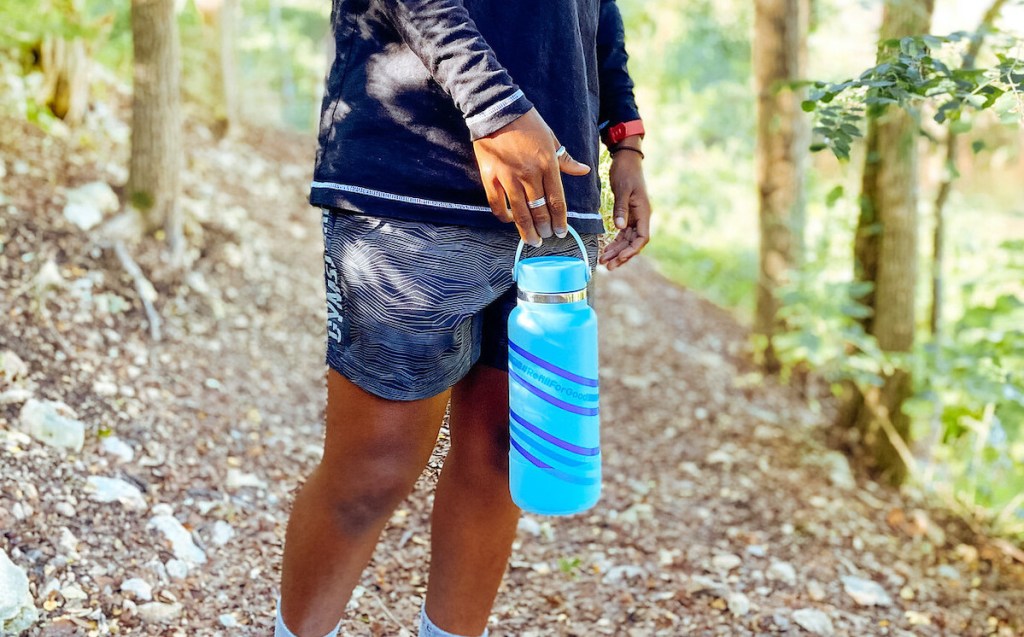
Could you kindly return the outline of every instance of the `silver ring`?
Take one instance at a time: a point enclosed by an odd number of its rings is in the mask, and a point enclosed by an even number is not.
[[[561,160],[563,157],[567,155],[567,151],[566,147],[562,144],[555,152],[555,156],[557,160]]]
[[[538,199],[527,203],[527,207],[530,209],[537,209],[547,204],[545,196]]]

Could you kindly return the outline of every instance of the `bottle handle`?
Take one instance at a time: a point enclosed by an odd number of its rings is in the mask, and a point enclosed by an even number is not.
[[[568,232],[575,240],[582,254],[586,267],[585,280],[589,283],[591,276],[591,271],[588,253],[582,239],[576,230],[570,226],[567,226]],[[516,253],[512,270],[513,283],[517,281],[518,273],[517,267],[521,259],[522,253],[526,245],[524,241],[520,239]]]

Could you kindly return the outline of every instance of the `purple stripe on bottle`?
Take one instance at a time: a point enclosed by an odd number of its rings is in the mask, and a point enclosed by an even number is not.
[[[513,342],[509,341],[509,347],[512,351],[533,363],[548,371],[579,384],[590,387],[598,387],[599,383],[597,379],[593,379],[578,375],[557,366],[527,351]]]
[[[552,467],[546,464],[531,454],[514,439],[510,439],[511,446],[525,458],[533,464],[538,467],[546,469],[551,469]]]
[[[508,372],[509,378],[526,389],[531,393],[545,401],[572,413],[585,416],[596,416],[599,412],[599,408],[587,408],[578,406],[561,400],[545,392],[531,384],[513,371],[510,368]]]
[[[600,454],[600,447],[585,447],[574,444],[561,439],[543,430],[527,421],[513,411],[510,411],[510,416],[514,421],[542,439],[564,450],[586,456],[594,456]]]
[[[522,447],[514,438],[510,438],[511,447],[526,459],[552,477],[574,484],[584,486],[592,486],[600,484],[600,477],[588,477],[576,475],[557,469],[546,464],[539,460]]]

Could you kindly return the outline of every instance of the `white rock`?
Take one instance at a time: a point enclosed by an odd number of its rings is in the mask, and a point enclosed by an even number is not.
[[[65,403],[54,401],[42,401],[30,398],[23,406],[20,413],[20,424],[23,431],[43,443],[54,447],[76,451],[80,451],[84,445],[85,425],[74,418],[74,412]]]
[[[0,405],[4,405],[16,403],[23,403],[31,399],[33,395],[32,392],[26,389],[16,387],[0,393]]]
[[[65,501],[61,501],[55,505],[54,510],[59,514],[65,517],[71,518],[75,517],[76,513],[77,513],[74,507],[70,503]]]
[[[727,572],[739,567],[743,562],[739,556],[732,554],[722,554],[720,555],[716,555],[712,560],[712,565],[715,570]]]
[[[237,620],[234,615],[225,613],[218,616],[218,620],[221,625],[226,628],[236,628],[239,624]]]
[[[77,585],[71,584],[60,589],[61,594],[67,602],[81,601],[82,600],[88,599],[88,595]]]
[[[769,568],[766,573],[767,578],[772,581],[779,581],[784,583],[789,586],[795,586],[797,582],[797,575],[795,569],[791,564],[784,562],[774,562]]]
[[[851,576],[845,576],[841,578],[845,590],[854,600],[858,604],[862,606],[888,606],[892,604],[892,599],[888,594],[880,585],[873,581]]]
[[[636,578],[642,578],[646,576],[646,571],[640,567],[632,565],[615,566],[609,569],[602,579],[603,583],[608,584],[612,584]]]
[[[63,213],[66,219],[84,231],[90,230],[101,222],[105,213],[114,212],[119,208],[119,201],[116,194],[107,183],[98,181],[85,184],[67,192],[67,203]]]
[[[524,515],[519,518],[517,529],[534,537],[539,537],[541,533],[541,525],[534,519],[528,515]]]
[[[131,578],[122,582],[120,589],[124,593],[130,594],[138,601],[148,601],[152,600],[152,588],[150,584],[141,578]]]
[[[727,599],[728,608],[733,615],[738,617],[742,617],[750,612],[751,604],[749,598],[742,593],[734,592],[729,595]]]
[[[64,207],[63,214],[65,219],[83,231],[87,231],[93,228],[103,220],[103,213],[98,209],[85,203],[69,203]]]
[[[59,268],[53,259],[48,259],[42,266],[33,281],[37,294],[41,294],[48,290],[56,289],[64,287],[66,282],[60,272]]]
[[[13,383],[17,380],[21,379],[28,375],[29,369],[26,363],[11,350],[0,352],[0,386]]]
[[[793,612],[792,617],[793,621],[810,633],[824,637],[831,637],[834,633],[834,628],[831,620],[824,612],[814,609],[800,609]]]
[[[100,446],[103,452],[116,458],[123,463],[130,463],[134,458],[134,451],[131,446],[116,436],[112,435],[103,439]]]
[[[849,461],[845,455],[837,451],[831,451],[824,455],[821,459],[823,465],[827,468],[829,479],[833,485],[839,488],[849,490],[856,489],[857,485],[856,480],[850,468]]]
[[[235,532],[232,526],[228,523],[218,519],[214,524],[211,534],[211,539],[212,543],[218,546],[223,546],[229,542],[235,535]]]
[[[100,396],[108,397],[112,397],[117,395],[119,391],[118,385],[112,381],[106,380],[97,380],[93,382],[93,392]]]
[[[939,575],[947,579],[956,581],[961,579],[960,572],[954,567],[948,564],[943,564],[938,567],[937,571]]]
[[[167,574],[171,579],[182,580],[188,577],[189,565],[180,559],[171,559],[166,562],[165,567]]]
[[[807,593],[811,600],[816,601],[822,601],[826,598],[827,594],[822,584],[814,580],[812,580],[807,583]]]
[[[144,510],[147,506],[145,498],[140,490],[132,484],[120,479],[97,476],[88,476],[87,482],[92,492],[91,496],[93,500],[103,503],[112,502],[119,502],[126,508],[133,510]]]
[[[148,623],[166,624],[175,621],[181,614],[183,608],[180,603],[149,602],[138,606],[136,613],[144,621]]]
[[[237,469],[232,468],[227,471],[226,487],[230,490],[236,490],[242,488],[250,487],[260,489],[266,489],[267,485],[264,481],[254,474],[249,473],[245,473]]]
[[[26,573],[11,561],[4,550],[0,550],[0,634],[7,635],[18,635],[35,623],[38,617],[38,612],[29,591],[29,583]]]
[[[146,528],[153,528],[161,532],[170,543],[172,551],[178,559],[191,564],[201,564],[206,562],[206,554],[194,543],[191,533],[181,525],[179,521],[171,515],[163,514],[151,517]]]
[[[59,538],[56,544],[60,550],[61,554],[74,559],[79,559],[79,555],[77,549],[79,541],[67,527],[61,527],[59,530]]]

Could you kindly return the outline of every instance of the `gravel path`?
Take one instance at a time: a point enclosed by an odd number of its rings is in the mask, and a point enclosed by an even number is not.
[[[193,131],[186,185],[193,264],[186,276],[165,267],[153,243],[128,246],[153,283],[165,339],[152,343],[136,287],[113,254],[63,216],[70,189],[95,180],[123,183],[124,139],[45,138],[31,127],[5,122],[0,127],[0,247],[0,547],[27,582],[40,618],[29,635],[269,635],[287,512],[292,493],[318,459],[324,396],[321,260],[318,214],[304,203],[312,147],[310,140],[268,133],[246,143],[214,142]],[[1024,568],[944,515],[923,508],[853,475],[844,457],[824,447],[830,408],[761,377],[747,359],[747,332],[725,312],[664,280],[643,261],[612,274],[600,273],[597,295],[602,324],[602,400],[606,479],[603,500],[591,513],[567,519],[523,518],[510,570],[493,613],[493,636],[599,635],[1024,635]],[[344,635],[410,635],[425,590],[430,494],[447,445],[445,434],[413,495],[396,513],[350,607]],[[42,443],[24,431],[35,414],[48,410],[83,425],[80,447],[72,435],[65,449]]]

